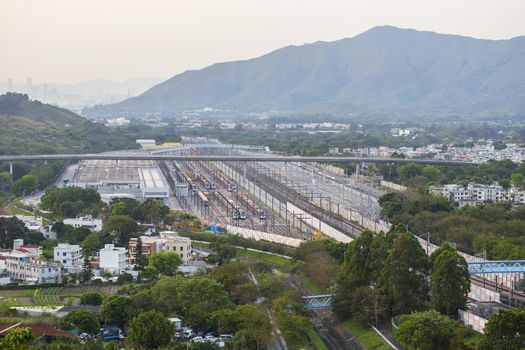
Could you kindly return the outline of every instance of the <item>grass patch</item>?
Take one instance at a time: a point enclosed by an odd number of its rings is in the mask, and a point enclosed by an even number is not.
[[[391,348],[383,342],[383,341],[372,329],[363,327],[352,320],[347,320],[343,322],[350,331],[367,349],[378,350],[391,350]]]
[[[321,339],[314,330],[310,328],[309,330],[308,328],[307,334],[311,342],[315,348],[317,350],[328,350],[328,349],[325,345]]]
[[[237,256],[249,258],[253,260],[266,262],[271,264],[290,269],[296,268],[297,263],[290,259],[260,252],[256,252],[248,250],[242,249],[237,248]]]
[[[90,285],[88,286],[55,287],[53,287],[38,289],[8,289],[0,290],[0,300],[7,300],[20,297],[37,299],[39,304],[48,302],[55,303],[59,297],[76,297],[80,296],[84,293],[91,292],[97,292],[103,294],[116,294],[121,286],[113,285]]]
[[[299,270],[299,276],[301,276],[304,281],[306,285],[311,291],[313,293],[319,295],[319,294],[323,294],[325,293],[312,278],[309,277],[303,270]]]

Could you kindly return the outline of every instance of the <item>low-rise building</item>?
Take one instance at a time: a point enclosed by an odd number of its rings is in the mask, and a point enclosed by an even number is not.
[[[29,253],[23,252],[19,250],[14,250],[6,256],[6,274],[13,280],[29,284],[52,283],[59,283],[61,280],[61,267],[59,264],[43,261],[42,261],[37,257]]]
[[[90,215],[87,216],[74,218],[70,218],[64,219],[63,223],[69,225],[70,225],[76,228],[81,227],[88,228],[89,230],[94,232],[99,231],[102,229],[102,221],[103,220],[94,218]]]
[[[468,205],[475,205],[485,203],[510,202],[514,204],[525,204],[525,191],[520,190],[519,188],[513,187],[507,190],[499,185],[492,185],[469,183],[467,187],[455,184],[449,184],[441,186],[429,186],[429,192],[438,195],[442,195],[455,202],[461,207]]]
[[[67,243],[59,243],[54,249],[54,261],[58,262],[66,269],[70,272],[77,272],[81,269],[83,264],[82,255],[82,248],[78,245],[71,245]]]
[[[166,251],[175,252],[180,256],[184,264],[188,264],[192,258],[192,243],[190,238],[178,236],[176,232],[172,231],[162,231],[159,236],[141,236],[140,238],[142,245],[142,255],[147,257],[154,253]],[[129,240],[129,260],[130,264],[137,264],[136,260],[138,240],[136,237]]]
[[[127,248],[121,247],[116,247],[112,244],[106,244],[99,252],[99,266],[104,272],[108,272],[112,274],[119,274],[123,272],[128,266]]]
[[[160,233],[160,237],[166,239],[166,241],[163,246],[163,251],[178,252],[184,264],[188,264],[191,260],[192,256],[192,242],[190,238],[177,235],[177,233],[173,231],[164,231]]]

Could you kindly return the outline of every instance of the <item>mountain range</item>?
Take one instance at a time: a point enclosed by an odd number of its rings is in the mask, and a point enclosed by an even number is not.
[[[379,116],[403,120],[409,118],[436,120],[458,116],[478,118],[509,117],[525,117],[525,36],[504,40],[487,40],[386,26],[379,26],[354,37],[331,42],[319,42],[298,46],[288,46],[254,59],[215,64],[200,70],[187,71],[157,85],[138,96],[118,103],[85,109],[82,114],[96,116],[123,114],[170,113],[207,108],[242,112],[313,113],[324,113],[336,115]]]

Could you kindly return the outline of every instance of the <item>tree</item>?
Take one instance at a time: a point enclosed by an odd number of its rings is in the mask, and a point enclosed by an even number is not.
[[[511,176],[511,181],[514,186],[522,186],[525,181],[525,175],[524,175],[521,173],[512,173]]]
[[[357,322],[366,327],[370,324],[377,326],[386,318],[387,311],[384,299],[377,289],[375,289],[368,287],[359,287],[352,292],[351,299],[351,310],[352,318]]]
[[[100,324],[97,316],[93,313],[87,310],[73,310],[65,316],[64,320],[72,325],[73,327],[78,329],[80,333],[97,334],[100,328]]]
[[[241,349],[266,349],[271,337],[272,326],[267,315],[253,305],[241,305],[236,308],[232,320],[237,330],[234,337],[234,342],[239,345]]]
[[[373,274],[372,269],[371,250],[371,246],[374,239],[372,232],[369,230],[364,230],[362,234],[350,243],[348,245],[343,266],[343,271],[352,275],[356,279],[364,282],[368,286],[370,278]]]
[[[427,277],[429,273],[429,260],[423,249],[413,235],[408,232],[403,232],[395,238],[387,259],[387,263],[384,272],[387,291],[392,300],[393,314],[403,314],[423,307],[426,303],[428,299],[428,288]]]
[[[182,260],[178,253],[165,251],[166,252],[162,252],[151,254],[149,259],[148,266],[154,267],[162,274],[169,276],[174,276],[177,272],[177,268],[182,264]]]
[[[470,276],[468,270],[468,266],[464,258],[456,252],[444,251],[439,255],[435,261],[430,279],[431,295],[431,303],[434,309],[444,314],[452,316],[456,316],[459,309],[465,309],[468,294],[470,290]]]
[[[138,218],[144,222],[159,224],[169,214],[170,210],[161,200],[155,199],[148,199],[139,205],[138,209],[137,207]]]
[[[147,263],[146,258],[143,254],[143,245],[142,241],[140,237],[137,238],[137,243],[135,248],[136,258],[135,257],[136,263],[136,270],[142,270],[146,264]]]
[[[104,247],[105,241],[105,236],[103,232],[92,232],[81,242],[82,252],[83,256],[89,256],[96,252],[100,249]]]
[[[20,196],[27,195],[33,193],[37,188],[37,182],[36,178],[32,175],[28,174],[29,175],[25,175],[21,178],[13,182],[12,186],[12,190],[15,195]]]
[[[83,269],[81,275],[81,277],[82,281],[87,282],[85,281],[90,281],[93,276],[93,272],[91,266],[91,261],[89,260],[90,259],[86,257],[84,258]]]
[[[8,191],[12,183],[12,175],[8,172],[1,172],[0,175],[0,192],[3,192]]]
[[[492,316],[486,325],[484,330],[485,334],[485,338],[480,348],[484,350],[489,350],[494,349],[498,350],[515,349],[521,349],[525,348],[525,309],[519,308],[520,309],[502,310],[497,314]]]
[[[452,340],[458,331],[458,323],[443,315],[433,310],[429,311],[419,312],[401,316],[399,327],[393,332],[397,339],[410,350],[448,350]]]
[[[131,302],[129,298],[117,295],[113,295],[105,299],[101,307],[101,317],[104,322],[110,324],[121,326],[125,325],[129,319]]]
[[[113,243],[117,244],[121,246],[127,246],[130,238],[135,238],[139,237],[141,233],[145,231],[144,227],[136,223],[131,217],[123,215],[112,215],[106,219],[103,225],[103,231],[109,234],[112,239]]]
[[[272,300],[281,294],[287,289],[284,283],[282,278],[278,276],[270,275],[261,280],[258,286],[261,295],[266,298]]]
[[[204,328],[209,328],[211,324],[209,317],[210,314],[218,310],[231,307],[232,305],[227,293],[222,285],[210,278],[204,277],[196,277],[189,279],[177,277],[175,280],[176,298],[175,302],[178,313],[184,316],[189,323]],[[173,298],[172,294],[170,297]]]
[[[122,273],[118,276],[117,281],[118,284],[125,284],[133,282],[133,275],[129,273],[123,272],[125,273]]]
[[[217,242],[215,242],[211,244],[210,248],[214,250],[217,256],[217,258],[219,265],[221,265],[227,263],[236,256],[237,252],[235,248],[231,245],[227,243]]]
[[[103,301],[103,297],[100,293],[92,292],[81,294],[80,301],[82,305],[89,305],[96,306],[101,305]]]
[[[14,328],[9,330],[6,336],[0,340],[0,349],[5,350],[35,350],[39,348],[35,347],[36,339],[31,329],[29,328]]]
[[[153,266],[147,266],[144,270],[140,271],[137,280],[140,281],[147,282],[151,282],[157,280],[159,276],[159,272],[158,269]]]
[[[156,349],[165,347],[169,345],[174,332],[174,329],[170,321],[161,313],[152,309],[151,311],[141,312],[130,321],[130,330],[126,341],[134,348],[141,349]]]
[[[115,198],[110,203],[110,211],[111,215],[126,215],[131,217],[135,219],[138,219],[137,215],[137,211],[139,206],[139,204],[135,199],[131,198]]]

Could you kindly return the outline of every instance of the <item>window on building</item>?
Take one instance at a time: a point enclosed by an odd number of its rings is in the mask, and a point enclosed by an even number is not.
[[[184,247],[182,245],[180,248],[180,251],[183,251],[184,249]]]

